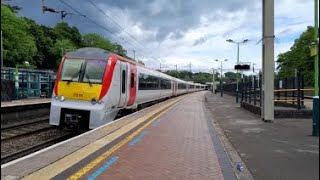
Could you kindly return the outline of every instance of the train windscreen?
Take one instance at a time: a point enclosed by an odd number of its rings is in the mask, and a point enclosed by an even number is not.
[[[103,80],[106,64],[107,66],[107,61],[103,60],[91,60],[71,59],[65,59],[62,70],[61,79],[63,81],[68,81],[69,83],[74,82],[94,83],[101,84]]]

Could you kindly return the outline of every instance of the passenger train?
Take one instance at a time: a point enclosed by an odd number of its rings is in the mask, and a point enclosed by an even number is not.
[[[66,53],[62,59],[57,72],[50,112],[50,124],[55,126],[66,127],[72,129],[93,129],[114,120],[119,110],[128,109],[135,109],[142,104],[187,93],[206,89],[206,85],[191,82],[187,82],[148,68],[140,64],[99,48],[81,48],[75,51]]]

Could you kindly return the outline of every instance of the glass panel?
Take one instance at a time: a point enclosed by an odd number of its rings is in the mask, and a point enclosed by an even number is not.
[[[90,81],[92,83],[102,83],[105,70],[107,63],[107,61],[103,60],[87,60],[87,62],[83,82],[88,82]]]
[[[61,80],[66,81],[73,79],[71,80],[73,81],[79,81],[80,74],[79,72],[81,68],[84,63],[84,60],[80,60],[66,59],[63,65],[62,73],[61,78]]]

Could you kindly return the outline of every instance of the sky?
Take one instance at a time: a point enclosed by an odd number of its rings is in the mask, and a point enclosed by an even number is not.
[[[67,16],[63,21],[78,28],[81,33],[97,33],[122,45],[127,51],[128,56],[133,57],[134,51],[136,59],[141,59],[149,68],[159,69],[161,64],[162,70],[174,70],[176,65],[179,70],[190,70],[190,64],[192,72],[211,72],[212,68],[219,68],[221,64],[214,59],[222,60],[229,59],[223,65],[224,72],[232,71],[237,61],[237,44],[227,43],[227,38],[235,41],[250,40],[246,43],[240,45],[239,58],[240,62],[254,63],[256,72],[261,69],[262,61],[262,46],[260,41],[262,36],[262,0],[135,0],[44,0],[45,5],[54,9],[66,11],[73,14]],[[294,42],[307,27],[314,24],[314,0],[275,0],[275,61],[279,53],[287,52]],[[10,4],[22,7],[18,15],[28,17],[41,24],[52,27],[57,23],[62,21],[59,14],[49,13],[43,13],[41,0],[11,0]],[[95,22],[95,24],[82,16],[84,15]]]

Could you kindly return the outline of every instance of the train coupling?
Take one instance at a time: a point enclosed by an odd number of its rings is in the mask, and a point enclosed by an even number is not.
[[[64,122],[68,129],[73,129],[75,130],[79,128],[80,124],[80,123],[82,116],[81,116],[77,114],[67,114],[66,113]]]

